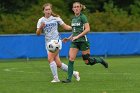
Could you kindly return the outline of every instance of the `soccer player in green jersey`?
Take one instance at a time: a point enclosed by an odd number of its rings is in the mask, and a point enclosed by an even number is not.
[[[102,65],[106,68],[108,68],[108,63],[103,60],[103,59],[99,57],[100,58],[96,58],[90,57],[90,51],[89,42],[86,36],[86,35],[90,30],[90,26],[88,22],[87,17],[83,14],[81,13],[82,9],[83,9],[86,7],[79,2],[75,2],[73,3],[73,7],[72,9],[75,15],[72,19],[71,23],[72,29],[72,34],[69,38],[65,38],[64,37],[63,42],[68,42],[66,41],[70,40],[72,41],[70,46],[69,55],[68,71],[68,78],[65,80],[61,82],[65,83],[69,83],[71,82],[74,66],[73,68],[74,61],[79,50],[82,51],[82,57],[84,61],[87,65],[93,65],[97,63],[103,64]]]

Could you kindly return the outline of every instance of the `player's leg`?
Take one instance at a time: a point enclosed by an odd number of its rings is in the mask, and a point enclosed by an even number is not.
[[[70,48],[69,53],[69,57],[68,70],[68,76],[67,80],[62,81],[63,83],[67,83],[71,82],[73,72],[74,68],[73,64],[74,66],[74,61],[79,50],[80,49],[74,48]]]
[[[68,66],[65,64],[61,62],[59,55],[59,54],[58,52],[55,58],[55,61],[57,65],[57,67],[61,69],[66,72],[68,72]],[[78,82],[80,79],[79,72],[77,71],[73,71],[73,75],[76,79]],[[62,42],[63,41],[59,40],[59,46],[60,44],[59,50],[63,49],[62,48]]]
[[[68,66],[60,60],[59,54],[55,57],[55,61],[57,65],[57,67],[66,72],[68,72]],[[77,79],[75,80],[80,81],[80,76],[78,71],[73,71],[73,76]]]
[[[49,61],[51,71],[53,75],[53,79],[54,78],[51,82],[60,82],[59,78],[58,77],[57,68],[56,61],[55,63],[54,59],[57,54],[58,53],[52,53],[48,51],[48,63]]]
[[[90,57],[90,53],[89,42],[83,42],[85,43],[81,43],[80,46],[80,50],[82,51],[82,55],[83,59],[87,65],[93,65],[97,63],[101,63],[105,68],[108,68],[108,64],[101,58]]]
[[[83,59],[87,65],[93,65],[97,63],[101,63],[105,68],[108,68],[108,63],[103,60],[103,59],[99,57],[100,58],[90,57],[90,53],[88,51],[90,50],[85,50],[87,51],[82,51],[82,55]]]

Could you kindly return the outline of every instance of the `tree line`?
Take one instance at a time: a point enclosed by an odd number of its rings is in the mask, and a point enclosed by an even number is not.
[[[42,4],[48,2],[52,3],[54,7],[54,11],[61,15],[62,19],[67,23],[70,23],[70,19],[72,15],[72,10],[71,10],[73,2],[78,1],[85,5],[87,7],[85,12],[84,10],[84,12],[88,17],[91,26],[91,30],[94,31],[139,31],[140,29],[140,1],[138,0],[0,0],[0,34],[27,33],[34,33],[36,28],[36,23],[38,20],[43,14],[41,13],[42,11]],[[63,31],[61,28],[60,29],[60,31]]]

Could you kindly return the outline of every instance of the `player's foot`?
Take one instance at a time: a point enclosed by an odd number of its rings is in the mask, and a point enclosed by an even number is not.
[[[51,83],[55,83],[60,82],[60,80],[55,78],[51,81]]]
[[[77,81],[80,81],[80,75],[78,71],[75,71],[74,74],[73,74]]]
[[[108,64],[103,58],[99,58],[102,60],[101,64],[106,68],[108,68]]]
[[[65,80],[63,80],[62,83],[70,83],[72,81],[68,79]]]

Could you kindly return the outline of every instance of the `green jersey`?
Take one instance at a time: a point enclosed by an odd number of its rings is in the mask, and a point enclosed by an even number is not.
[[[77,36],[78,35],[84,31],[84,24],[87,23],[88,23],[87,17],[83,14],[81,14],[78,16],[73,17],[72,22],[71,23],[73,36]],[[87,41],[87,39],[86,35],[83,36],[73,41],[74,42],[83,42]]]

